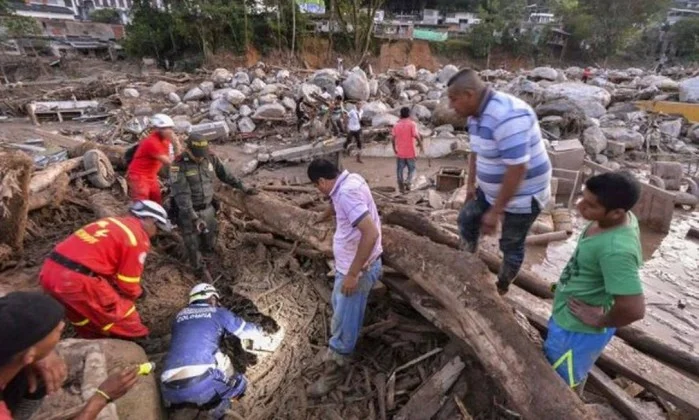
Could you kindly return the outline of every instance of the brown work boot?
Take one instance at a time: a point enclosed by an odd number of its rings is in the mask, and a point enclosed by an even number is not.
[[[402,193],[400,194],[405,193],[405,187],[403,183],[399,182],[398,184],[399,192]]]
[[[361,154],[359,153],[357,153],[356,157],[356,161],[359,163],[363,163],[363,162],[361,158]]]
[[[312,398],[320,398],[327,395],[335,389],[345,378],[345,368],[341,366],[334,360],[325,361],[325,369],[322,375],[313,383],[307,387],[307,395]]]

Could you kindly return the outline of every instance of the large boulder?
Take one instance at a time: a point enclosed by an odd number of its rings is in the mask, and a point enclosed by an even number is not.
[[[387,113],[389,109],[386,104],[380,101],[374,101],[368,103],[362,107],[363,114],[362,119],[367,122],[372,120],[375,116]]]
[[[207,96],[211,95],[215,88],[215,86],[213,82],[209,81],[203,81],[198,86],[205,94]]]
[[[539,117],[544,117],[553,115],[560,116],[575,114],[573,115],[583,115],[589,118],[593,118],[597,119],[606,114],[606,110],[600,103],[593,100],[586,99],[578,100],[572,100],[564,98],[558,98],[539,105],[535,108],[536,112]]]
[[[373,116],[371,123],[372,127],[392,127],[399,121],[399,117],[388,113],[384,114]]]
[[[253,110],[247,105],[242,105],[239,110],[239,112],[240,116],[245,117],[247,117],[253,114]]]
[[[412,109],[411,113],[413,117],[422,122],[426,122],[431,119],[432,113],[429,109],[424,106],[419,104],[415,104]]]
[[[137,98],[140,96],[139,93],[136,89],[132,88],[125,88],[122,92],[122,96],[126,98]]]
[[[664,121],[659,124],[659,131],[664,134],[667,138],[674,139],[679,138],[681,133],[683,120],[681,119],[674,119],[676,120]]]
[[[260,92],[260,95],[274,94],[278,93],[280,89],[279,85],[275,84],[268,84],[262,88]]]
[[[168,101],[169,101],[173,104],[178,104],[181,102],[181,98],[179,96],[176,92],[172,92],[167,95]]]
[[[676,91],[680,88],[677,82],[667,77],[658,75],[649,75],[638,80],[637,85],[638,87],[643,88],[655,87],[661,90],[666,91]]]
[[[247,117],[243,117],[237,122],[239,131],[243,133],[248,133],[254,131],[256,127],[254,123],[251,118]]]
[[[437,81],[441,83],[446,83],[460,70],[455,66],[450,64],[445,66],[437,73]]]
[[[585,151],[589,154],[593,156],[599,154],[607,148],[607,139],[602,131],[599,127],[595,126],[590,126],[583,132],[582,137],[582,141]]]
[[[315,72],[310,79],[310,82],[318,86],[326,91],[331,93],[334,92],[335,87],[335,83],[340,77],[339,73],[335,69],[329,68],[324,68],[326,69],[321,69]]]
[[[415,79],[417,76],[417,70],[415,65],[411,64],[402,68],[399,73],[402,77],[409,79]]]
[[[289,97],[284,97],[281,102],[286,108],[290,110],[294,110],[296,107],[296,101],[293,99]]]
[[[564,72],[567,77],[573,79],[581,79],[584,72],[584,69],[581,68],[576,66],[566,68]]]
[[[233,105],[239,105],[246,100],[246,96],[240,91],[235,89],[231,89],[225,93],[224,99],[228,102]]]
[[[222,68],[218,68],[213,71],[211,78],[212,81],[215,85],[220,87],[229,82],[233,79],[233,75],[226,69]]]
[[[520,98],[532,106],[536,106],[537,104],[541,103],[545,96],[545,89],[537,83],[530,80],[522,76],[518,76],[512,80],[505,86],[501,89],[505,92],[509,93]],[[550,99],[556,99],[559,96],[555,96]]]
[[[276,103],[278,98],[275,94],[266,94],[268,95],[263,95],[258,98],[259,104],[262,105],[271,104]]]
[[[680,102],[699,103],[699,77],[694,77],[696,78],[686,79],[680,82],[679,86],[680,96]]]
[[[253,91],[258,92],[262,91],[267,85],[264,81],[258,78],[256,78],[250,85]]]
[[[284,106],[278,103],[269,103],[271,104],[266,104],[259,107],[254,114],[254,118],[283,118],[286,113]]]
[[[176,92],[178,88],[174,85],[165,81],[157,81],[150,89],[151,94],[156,95],[168,96],[171,93]]]
[[[377,95],[378,93],[379,88],[379,84],[378,80],[374,79],[372,79],[369,81],[370,93],[370,97],[373,97]]]
[[[198,101],[203,99],[208,95],[198,87],[194,88],[190,89],[185,95],[183,99],[185,102],[190,101]]]
[[[544,92],[544,97],[548,100],[563,97],[574,101],[579,100],[590,100],[598,102],[606,108],[611,101],[611,94],[606,90],[602,88],[581,83],[573,82],[567,82],[550,85]]]
[[[450,107],[449,100],[448,98],[443,98],[438,105],[434,110],[432,114],[432,121],[435,126],[447,124],[450,124],[456,127],[462,127],[466,124],[466,119],[457,115],[455,111]]]
[[[296,96],[302,97],[305,102],[313,104],[317,102],[312,96],[323,94],[322,89],[318,86],[314,84],[307,83],[303,83],[299,86],[298,95]]]
[[[228,101],[224,98],[220,98],[211,102],[209,106],[209,116],[212,117],[230,114],[235,112],[235,107]]]
[[[624,144],[626,149],[640,149],[644,142],[644,137],[640,133],[625,127],[605,127],[601,129],[607,139],[615,141]]]
[[[360,70],[354,70],[344,81],[342,85],[347,99],[354,100],[365,101],[369,99],[370,95],[370,89],[369,82],[364,72]]]
[[[214,90],[211,94],[211,99],[214,100],[225,97],[227,93],[233,90],[232,88],[222,88],[224,89],[220,89]]]
[[[556,81],[558,77],[558,72],[554,69],[550,67],[537,67],[530,72],[530,77],[535,80],[545,80]]]
[[[233,76],[233,80],[234,80],[236,84],[249,85],[250,83],[250,78],[247,72],[239,71]]]

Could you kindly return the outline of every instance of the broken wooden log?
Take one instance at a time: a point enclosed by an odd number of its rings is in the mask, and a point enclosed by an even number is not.
[[[631,325],[617,330],[616,335],[628,342],[631,346],[660,360],[694,375],[699,375],[699,356],[695,354],[672,345],[666,341],[648,333],[639,326]],[[423,215],[400,208],[392,207],[383,213],[383,220],[387,223],[399,225],[409,229],[416,233],[428,237],[434,241],[455,248],[459,248],[460,242],[457,236],[433,223]],[[551,289],[551,284],[536,274],[523,268],[514,280],[514,284],[534,295],[543,298],[553,298],[554,294]],[[478,257],[487,265],[491,272],[497,273],[502,263],[502,259],[496,255],[481,249],[478,253]]]
[[[65,173],[61,173],[49,187],[36,193],[30,195],[29,202],[28,211],[33,211],[49,205],[56,206],[60,205],[70,182],[70,177]]]
[[[286,250],[293,250],[293,253],[299,255],[314,259],[325,258],[324,254],[318,251],[301,247],[294,247],[293,244],[280,240],[275,239],[271,233],[244,233],[238,237],[244,243],[254,245],[260,243]]]
[[[507,394],[509,406],[526,418],[589,418],[590,414],[574,393],[566,387],[546,360],[541,350],[533,346],[495,290],[494,281],[484,264],[476,258],[420,237],[400,228],[384,226],[382,230],[385,263],[414,281],[446,308],[458,323],[457,336],[469,346],[494,380]]]
[[[45,169],[34,173],[30,183],[30,193],[35,194],[47,188],[56,181],[58,177],[79,167],[82,163],[82,157],[70,159],[50,165]]]
[[[294,186],[272,185],[268,185],[260,187],[263,191],[276,192],[304,193],[319,193],[318,189],[311,187]]]
[[[409,276],[423,287],[448,309],[453,320],[453,332],[464,346],[470,347],[499,387],[504,391],[509,404],[525,418],[557,418],[578,419],[589,418],[590,414],[574,393],[567,388],[547,362],[540,350],[534,347],[516,322],[511,312],[498,296],[486,267],[479,261],[442,245],[434,243],[403,230],[387,227],[382,230],[385,259],[389,265]],[[279,235],[304,243],[331,255],[330,235],[316,227],[310,229],[308,221],[313,220],[313,213],[295,207],[266,194],[249,196],[236,192],[224,192],[238,208],[276,230]]]
[[[615,383],[609,376],[596,366],[593,367],[589,374],[589,378],[588,382],[599,390],[605,398],[609,400],[612,407],[631,420],[650,420],[652,419],[637,402]]]
[[[601,366],[628,378],[644,387],[649,391],[671,402],[687,412],[690,418],[699,418],[699,401],[696,397],[699,393],[699,384],[681,373],[638,351],[619,338],[614,337],[607,346],[597,362]],[[551,304],[517,288],[511,288],[505,297],[514,307],[525,314],[530,321],[540,330],[546,330],[551,311]]]
[[[525,240],[525,243],[531,245],[547,245],[551,242],[560,241],[568,239],[569,235],[566,231],[559,231],[555,232],[536,234],[528,235]]]
[[[111,145],[100,144],[89,141],[87,142],[81,143],[69,149],[69,156],[73,158],[83,156],[88,150],[97,149],[103,152],[108,158],[113,167],[116,169],[126,170],[127,165],[124,157],[127,147]]]
[[[458,355],[450,360],[440,369],[425,381],[415,392],[410,399],[398,412],[393,418],[395,420],[419,420],[432,418],[439,410],[444,402],[444,396],[454,384],[465,367],[465,365]]]
[[[34,165],[32,159],[22,152],[0,153],[0,242],[8,245],[17,252],[22,250],[28,214],[29,198],[29,188]]]

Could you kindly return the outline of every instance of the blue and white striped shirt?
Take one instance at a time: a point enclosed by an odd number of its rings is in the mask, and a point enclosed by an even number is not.
[[[526,164],[528,169],[525,177],[515,195],[506,206],[505,211],[511,213],[526,214],[532,212],[532,198],[538,201],[540,208],[544,208],[551,196],[550,186],[552,171],[551,164],[543,142],[537,116],[529,105],[516,97],[500,92],[489,90],[484,97],[478,117],[468,117],[468,127],[472,152],[477,154],[476,168],[478,186],[484,193],[488,202],[493,205],[499,193],[507,166]]]

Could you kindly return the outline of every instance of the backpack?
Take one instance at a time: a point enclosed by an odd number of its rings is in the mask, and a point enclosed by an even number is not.
[[[138,142],[130,147],[125,151],[124,156],[125,161],[127,168],[131,163],[135,155],[137,150],[140,143],[141,142]]]

